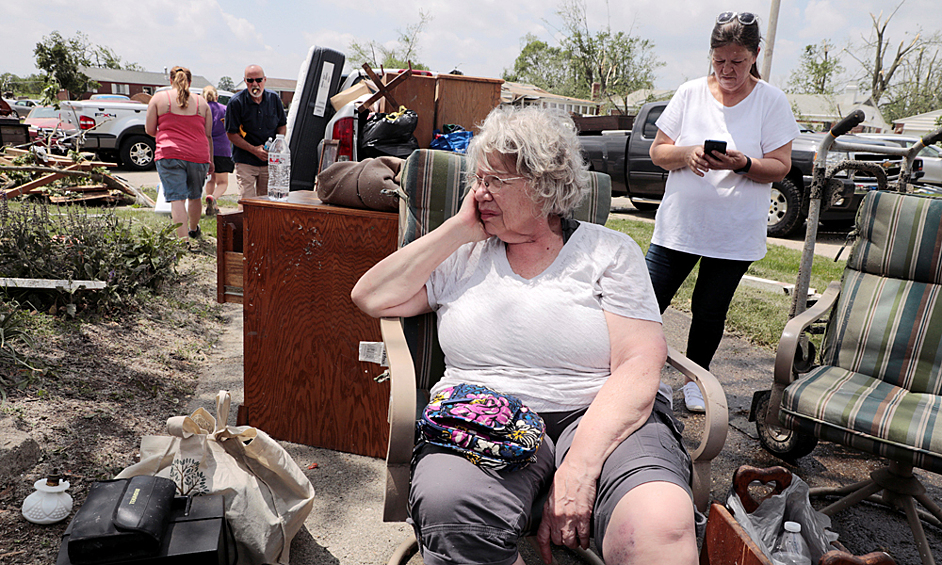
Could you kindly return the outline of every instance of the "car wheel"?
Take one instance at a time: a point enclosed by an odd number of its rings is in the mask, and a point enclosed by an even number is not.
[[[764,449],[783,460],[792,461],[809,454],[814,450],[818,441],[816,437],[804,434],[775,425],[767,425],[766,420],[766,415],[769,409],[769,402],[771,395],[771,391],[763,391],[758,399],[755,412],[756,419],[755,423],[760,442]]]
[[[801,193],[791,179],[786,178],[781,181],[773,183],[771,190],[771,195],[768,219],[767,234],[771,237],[785,237],[794,232],[796,228],[800,226],[803,219],[801,212]]]
[[[155,154],[155,141],[149,137],[138,135],[128,137],[121,146],[120,157],[122,164],[132,170],[140,171],[147,170],[153,167]]]
[[[644,202],[640,202],[632,200],[631,202],[634,207],[639,211],[645,212],[646,211],[653,211],[658,209],[660,203]]]

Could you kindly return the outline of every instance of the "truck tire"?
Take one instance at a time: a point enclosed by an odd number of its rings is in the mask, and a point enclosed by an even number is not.
[[[791,179],[787,178],[772,184],[767,230],[767,236],[772,237],[786,237],[795,231],[801,224],[803,220],[801,212],[801,194],[799,190]]]
[[[155,149],[155,142],[151,137],[140,135],[132,135],[125,139],[122,144],[120,150],[120,160],[123,165],[132,170],[139,171],[148,170],[154,167]]]
[[[637,210],[642,212],[658,210],[659,203],[647,202],[640,202],[632,200],[631,203]]]

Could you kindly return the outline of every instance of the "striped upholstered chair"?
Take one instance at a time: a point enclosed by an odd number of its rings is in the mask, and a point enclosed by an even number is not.
[[[789,429],[888,459],[888,466],[873,473],[870,480],[832,491],[817,490],[812,493],[847,495],[823,511],[830,515],[883,490],[883,498],[905,510],[925,564],[933,562],[913,498],[942,521],[942,509],[928,497],[912,470],[916,467],[935,473],[942,472],[942,277],[942,199],[915,195],[876,191],[866,195],[857,216],[858,237],[839,286],[834,284],[814,308],[789,323],[804,328],[833,306],[824,336],[821,364],[785,388],[779,414],[780,422]],[[778,356],[791,347],[782,340]],[[785,334],[797,335],[800,331],[786,328]]]
[[[387,522],[406,520],[412,455],[415,439],[416,411],[428,403],[428,391],[444,372],[444,356],[438,345],[435,313],[416,317],[381,319],[381,327],[388,358],[391,388],[389,416],[390,425],[384,517]],[[412,153],[405,163],[401,179],[399,245],[403,246],[434,229],[459,210],[465,191],[465,157],[442,151],[420,149]],[[670,348],[668,363],[698,383],[706,400],[706,422],[700,444],[694,452],[694,492],[698,508],[702,511],[708,506],[711,485],[710,468],[712,459],[721,451],[727,434],[728,414],[726,399],[720,384],[713,375]],[[592,173],[590,192],[573,216],[578,220],[604,224],[608,218],[611,201],[611,180],[607,174]],[[411,536],[400,545],[389,561],[390,565],[406,562],[417,549],[415,538]],[[590,552],[582,552],[583,560],[601,565],[601,560]]]

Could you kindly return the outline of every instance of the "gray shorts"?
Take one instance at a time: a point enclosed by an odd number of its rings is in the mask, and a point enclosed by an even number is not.
[[[156,166],[163,189],[164,197],[167,202],[182,200],[201,200],[203,187],[205,183],[209,168],[209,163],[196,163],[178,159],[161,159],[156,161]]]
[[[575,412],[542,414],[548,430],[535,462],[524,469],[513,471],[494,471],[476,466],[453,451],[422,442],[416,447],[409,504],[410,516],[426,565],[443,565],[457,563],[476,563],[494,565],[511,565],[517,557],[517,543],[520,538],[535,531],[535,523],[531,524],[531,513],[540,511],[555,470],[565,457],[585,410]],[[599,480],[592,524],[594,539],[598,548],[603,547],[604,534],[616,505],[632,488],[648,482],[667,481],[683,488],[691,495],[692,463],[681,441],[682,424],[673,417],[668,402],[659,395],[653,412],[644,425],[620,444],[605,462]]]

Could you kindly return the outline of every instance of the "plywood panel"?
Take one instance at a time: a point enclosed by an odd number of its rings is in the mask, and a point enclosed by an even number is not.
[[[244,412],[250,425],[256,426],[278,439],[376,457],[384,457],[388,435],[387,417],[389,385],[373,381],[383,370],[377,365],[358,361],[359,341],[381,341],[378,321],[364,314],[350,301],[350,290],[362,274],[378,261],[395,250],[398,222],[396,214],[349,209],[320,204],[310,191],[294,191],[286,203],[269,202],[265,197],[244,199],[245,227],[244,364],[245,394]]]
[[[418,123],[414,133],[420,148],[428,148],[431,141],[435,122],[435,77],[430,76],[412,75],[393,89],[391,93],[398,103],[416,112],[418,116]],[[378,103],[379,111],[388,113],[398,110],[389,106],[384,98]],[[388,83],[394,79],[397,75],[393,73],[385,73],[384,82]]]
[[[440,130],[444,124],[458,124],[468,130],[478,133],[480,125],[492,109],[500,105],[500,90],[504,81],[500,79],[473,77],[458,75],[438,75],[436,79],[436,114],[434,128]]]
[[[221,303],[232,302],[242,304],[243,286],[243,212],[225,212],[217,215],[217,302]]]

